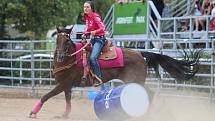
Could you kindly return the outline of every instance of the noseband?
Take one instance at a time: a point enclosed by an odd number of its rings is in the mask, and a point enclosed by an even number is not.
[[[61,32],[56,35],[60,35],[65,36],[69,38],[70,34],[63,32]]]

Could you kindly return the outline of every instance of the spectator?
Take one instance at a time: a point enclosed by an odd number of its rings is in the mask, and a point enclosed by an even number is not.
[[[212,9],[211,14],[213,17],[214,19],[215,15],[215,0],[213,0],[211,3],[211,7]]]
[[[203,31],[205,28],[205,26],[202,20],[203,19],[198,17],[198,16],[202,16],[203,15],[202,10],[203,12],[201,5],[200,0],[195,0],[193,4],[192,5],[192,9],[191,9],[195,17],[196,15],[197,17],[196,16],[194,20],[195,22],[195,31],[198,31],[199,29],[199,24],[200,24]]]
[[[215,28],[215,0],[213,0],[211,3],[212,8],[211,15],[212,15],[211,24],[210,30],[213,30],[214,32]]]
[[[165,0],[165,6],[163,10],[162,17],[172,17],[173,15],[173,10],[172,12],[173,9],[170,3],[171,3],[170,0]],[[173,24],[170,28],[169,26],[168,29],[165,27],[170,25],[169,24],[170,21],[161,21],[161,26],[162,32],[166,32],[173,31],[173,27],[174,29]]]
[[[204,0],[202,5],[203,15],[207,15],[206,16],[210,15],[211,11],[211,5],[209,1],[210,0]]]
[[[204,16],[208,16],[212,14],[211,13],[212,7],[210,2],[208,1],[210,0],[204,0],[202,6],[203,14]],[[204,19],[202,20],[205,26],[206,24],[206,18],[202,18]]]

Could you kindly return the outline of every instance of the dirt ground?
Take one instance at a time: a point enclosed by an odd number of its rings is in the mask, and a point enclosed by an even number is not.
[[[63,95],[63,93],[49,100],[44,104],[42,109],[39,113],[37,119],[31,119],[27,117],[32,107],[39,99],[30,97],[28,93],[20,92],[16,90],[0,89],[0,121],[93,121],[98,120],[93,110],[93,101],[88,100],[86,96],[80,99],[78,98],[72,98],[72,111],[68,119],[60,119],[57,117],[61,116],[64,110],[65,101]],[[126,120],[129,121],[215,121],[215,102],[213,99],[212,103],[209,99],[199,98],[198,99],[198,95],[202,95],[195,92],[196,97],[187,97],[175,96],[182,92],[174,92],[174,96],[167,95],[165,91],[161,91],[160,93],[155,93],[152,102],[151,100],[151,105],[148,111],[144,116]],[[173,93],[172,90],[169,94]]]

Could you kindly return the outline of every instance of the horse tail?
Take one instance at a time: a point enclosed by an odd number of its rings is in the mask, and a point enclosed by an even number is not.
[[[141,52],[142,56],[144,57],[149,68],[154,68],[157,76],[158,74],[160,78],[158,67],[159,64],[166,72],[167,72],[171,75],[170,76],[174,78],[179,81],[185,80],[189,80],[191,78],[198,72],[199,68],[199,62],[200,54],[201,50],[199,51],[197,51],[192,54],[192,57],[188,57],[186,52],[183,60],[177,60],[166,55],[163,55],[150,52]]]

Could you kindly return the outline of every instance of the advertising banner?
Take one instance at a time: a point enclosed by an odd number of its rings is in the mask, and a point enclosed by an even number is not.
[[[143,2],[133,2],[135,3],[122,4],[124,5],[119,4],[115,4],[114,17],[114,35],[121,35],[138,34],[144,34],[146,33],[147,23],[147,2],[141,3]]]

